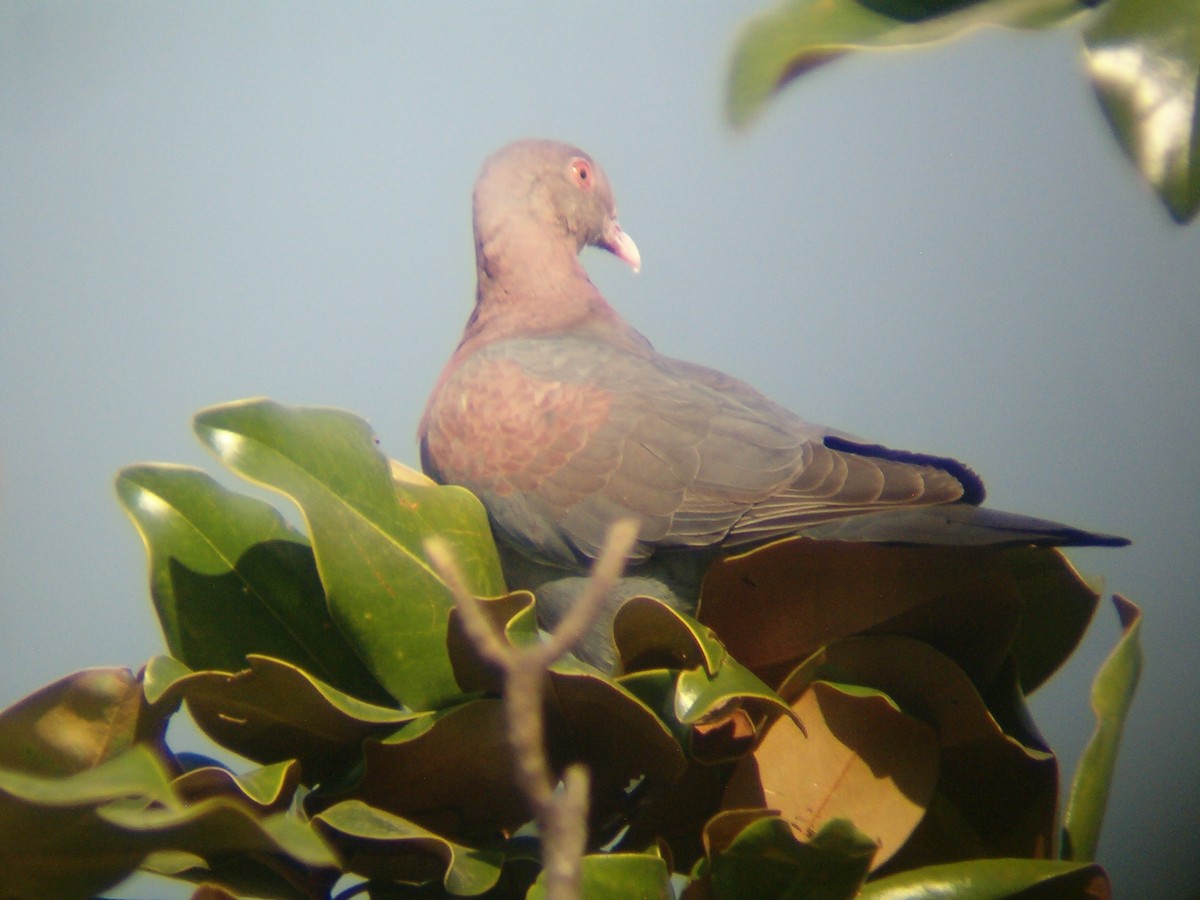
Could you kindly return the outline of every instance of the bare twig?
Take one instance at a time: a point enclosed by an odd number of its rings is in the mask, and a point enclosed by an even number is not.
[[[535,814],[543,844],[543,862],[548,900],[574,900],[581,896],[582,857],[586,848],[589,778],[586,768],[577,764],[569,766],[563,776],[563,790],[556,794],[554,777],[545,753],[543,708],[548,668],[579,641],[593,624],[606,597],[616,584],[638,531],[634,520],[621,520],[612,526],[583,593],[543,644],[522,648],[511,646],[493,625],[466,586],[448,545],[437,536],[426,541],[427,556],[452,592],[466,634],[485,659],[499,667],[503,673],[507,736],[514,755],[517,780]]]

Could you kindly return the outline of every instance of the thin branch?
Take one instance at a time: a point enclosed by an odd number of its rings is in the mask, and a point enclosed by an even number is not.
[[[484,658],[503,671],[507,736],[514,758],[517,781],[533,809],[542,838],[547,900],[575,900],[581,896],[582,860],[587,841],[589,778],[586,768],[577,764],[569,766],[563,776],[563,791],[555,793],[555,780],[545,753],[543,706],[548,669],[554,661],[573,648],[592,626],[606,597],[616,584],[637,534],[637,522],[623,519],[612,526],[583,593],[543,643],[525,648],[512,647],[488,618],[467,587],[448,544],[439,537],[429,538],[425,546],[430,561],[451,590],[466,634]]]

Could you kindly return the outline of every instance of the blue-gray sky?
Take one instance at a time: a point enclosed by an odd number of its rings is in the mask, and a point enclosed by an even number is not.
[[[139,665],[163,647],[148,597],[142,547],[113,497],[112,478],[121,465],[150,459],[201,465],[233,485],[190,434],[190,414],[209,404],[250,396],[347,408],[370,420],[389,454],[415,464],[414,432],[422,405],[469,312],[474,282],[469,193],[482,158],[514,137],[548,136],[580,144],[605,167],[645,264],[639,276],[594,250],[584,261],[612,303],[664,351],[738,374],[805,417],[897,446],[959,457],[985,476],[993,505],[1131,536],[1132,549],[1073,553],[1078,566],[1144,605],[1147,667],[1120,761],[1101,853],[1121,896],[1192,897],[1200,879],[1194,848],[1200,836],[1197,602],[1200,561],[1200,230],[1174,227],[1119,154],[1084,80],[1073,34],[988,32],[928,51],[844,60],[789,88],[746,133],[731,133],[720,116],[723,83],[735,29],[761,2],[677,4],[297,4],[7,3],[0,12],[0,707],[67,672],[90,665]],[[1118,632],[1106,606],[1076,659],[1033,702],[1036,717],[1070,773],[1091,727],[1089,681]]]

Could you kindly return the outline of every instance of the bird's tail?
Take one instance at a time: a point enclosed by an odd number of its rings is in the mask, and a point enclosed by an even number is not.
[[[1013,546],[1017,545],[1118,547],[1130,544],[1127,538],[1088,531],[1052,521],[961,503],[940,506],[882,511],[853,516],[806,528],[801,532],[804,536],[824,540],[864,541],[882,543],[953,546]]]

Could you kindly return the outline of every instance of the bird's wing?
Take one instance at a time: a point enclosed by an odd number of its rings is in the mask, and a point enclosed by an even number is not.
[[[499,529],[526,554],[550,562],[573,567],[597,555],[612,521],[631,514],[641,521],[637,556],[648,556],[656,546],[694,547],[755,542],[847,516],[881,509],[949,503],[982,495],[974,475],[954,462],[857,444],[801,420],[741,382],[706,368],[588,338],[559,335],[498,341],[480,348],[449,370],[429,406],[421,434],[423,464],[433,477],[466,486],[482,497]]]

